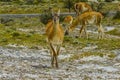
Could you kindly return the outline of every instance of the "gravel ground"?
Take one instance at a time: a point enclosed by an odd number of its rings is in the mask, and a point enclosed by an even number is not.
[[[37,50],[29,49],[19,49],[11,48],[13,49],[0,47],[0,80],[120,80],[120,50],[118,50],[112,51],[119,56],[111,60],[106,57],[93,56],[85,57],[82,58],[77,60],[71,61],[67,61],[63,62],[60,60],[70,57],[70,55],[69,54],[60,54],[59,59],[59,68],[57,69],[51,68],[50,62],[50,58],[49,51],[46,49]],[[92,50],[93,49],[85,48],[84,49]],[[63,53],[65,52],[64,48],[63,50]],[[82,49],[81,51],[83,51]]]

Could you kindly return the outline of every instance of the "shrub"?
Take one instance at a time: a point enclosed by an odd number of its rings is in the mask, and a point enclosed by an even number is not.
[[[20,33],[16,32],[14,32],[10,35],[12,35],[12,37],[16,37],[20,36]]]
[[[43,24],[47,24],[48,20],[52,19],[52,15],[50,11],[48,13],[47,10],[44,10],[44,11],[41,15],[40,19]]]
[[[69,9],[69,12],[71,12],[71,8],[73,7],[74,3],[74,1],[70,0],[66,0],[64,3],[64,7]]]
[[[40,18],[40,19],[43,24],[47,24],[49,20],[53,19],[52,18],[52,16],[51,12],[46,12],[42,13],[42,14]],[[61,14],[59,20],[60,18],[60,22],[64,20],[64,16],[61,16]]]
[[[120,36],[120,30],[119,29],[116,29],[106,32],[107,34]]]
[[[104,0],[107,2],[111,2],[115,0],[113,0]]]
[[[120,11],[117,11],[114,17],[112,18],[115,19],[120,19]]]
[[[11,22],[15,21],[14,20],[10,18],[0,18],[0,22],[3,24],[13,21]]]
[[[13,0],[0,0],[0,1],[5,2],[9,2]]]

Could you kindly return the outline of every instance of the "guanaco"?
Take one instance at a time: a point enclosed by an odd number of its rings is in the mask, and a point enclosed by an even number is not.
[[[99,40],[101,37],[102,39],[104,35],[104,31],[102,27],[101,22],[103,18],[103,16],[100,12],[90,11],[91,12],[87,12],[80,14],[82,15],[77,16],[77,17],[73,23],[71,24],[73,25],[69,25],[71,26],[67,29],[69,30],[65,30],[67,31],[64,33],[69,34],[69,32],[73,30],[78,24],[82,24],[80,25],[82,26],[80,30],[80,35],[79,35],[81,38],[82,34],[82,30],[84,30],[86,36],[88,39],[88,35],[86,29],[87,29],[87,25],[90,24],[95,24],[98,28],[98,36]]]
[[[74,5],[74,9],[77,15],[79,16],[79,14],[84,12],[93,11],[90,5],[84,2],[78,2],[80,3],[75,3]]]
[[[60,48],[63,42],[64,36],[64,32],[59,22],[60,10],[60,9],[56,12],[58,13],[54,12],[53,11],[52,9],[52,20],[47,23],[46,27],[46,31],[47,41],[50,47],[51,55],[51,63],[52,67],[54,67],[58,68],[58,60],[57,60],[60,50]]]
[[[65,26],[65,30],[71,25],[73,21],[73,17],[71,15],[67,15],[64,19],[63,23]]]

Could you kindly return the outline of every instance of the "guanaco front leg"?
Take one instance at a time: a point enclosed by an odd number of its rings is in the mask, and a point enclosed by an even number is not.
[[[82,37],[83,32],[82,32],[84,29],[84,33],[88,40],[88,37],[86,25],[82,25],[81,29],[80,30],[80,35],[78,36]]]
[[[97,25],[98,27],[98,39],[102,39],[104,36],[104,31],[101,24]]]
[[[84,27],[82,24],[82,27],[81,27],[79,36],[81,39],[82,35],[82,31]]]
[[[57,57],[58,57],[56,53],[54,57],[55,59],[55,64],[56,68],[58,68],[58,64]]]
[[[50,43],[51,55],[51,66],[54,67],[54,57],[55,51],[52,44]]]
[[[50,42],[51,53],[52,51],[51,56],[52,56],[51,59],[52,63],[51,61],[51,64],[53,68],[55,63],[56,68],[58,68],[58,63],[57,58],[59,54],[60,50],[60,46],[62,45],[58,45],[56,48],[56,52],[55,49],[55,48]]]

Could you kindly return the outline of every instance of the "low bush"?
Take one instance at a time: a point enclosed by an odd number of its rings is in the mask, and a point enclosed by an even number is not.
[[[47,23],[51,18],[52,20],[52,16],[51,13],[47,12],[49,13],[42,13],[40,19],[43,24],[47,24]]]
[[[120,11],[117,11],[114,17],[112,18],[115,19],[120,19]]]
[[[16,32],[14,32],[10,35],[12,35],[12,37],[16,37],[20,36],[20,33]]]

